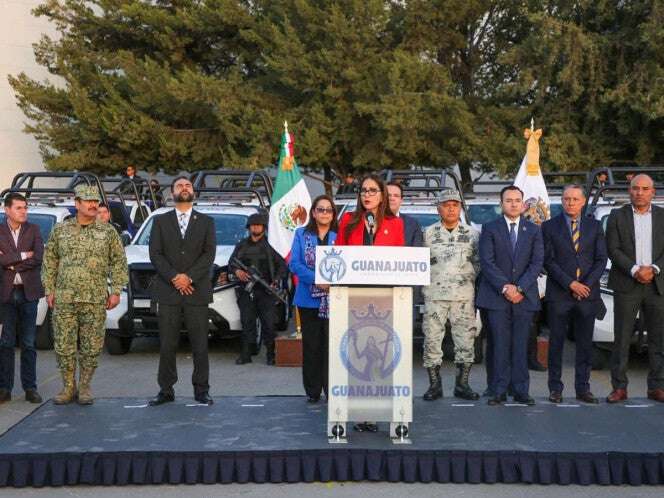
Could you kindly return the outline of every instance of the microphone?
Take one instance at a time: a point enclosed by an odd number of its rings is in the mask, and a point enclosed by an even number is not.
[[[374,232],[373,231],[375,224],[375,218],[373,214],[374,213],[368,212],[366,215],[367,224],[368,224],[370,231]]]
[[[370,245],[373,245],[374,237],[375,221],[375,217],[372,212],[367,212],[366,217],[367,224],[369,229],[369,239]]]

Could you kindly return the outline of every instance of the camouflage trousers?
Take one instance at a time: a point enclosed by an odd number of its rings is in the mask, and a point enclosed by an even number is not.
[[[423,319],[423,331],[425,338],[424,344],[423,367],[428,368],[441,364],[443,356],[442,345],[446,329],[446,320],[450,321],[452,338],[454,343],[454,363],[472,363],[474,359],[474,341],[478,332],[475,309],[471,300],[465,301],[426,301]]]
[[[76,368],[77,352],[78,348],[78,360],[81,368],[97,368],[98,358],[103,348],[104,343],[106,310],[104,304],[76,303],[66,303],[62,304],[56,303],[53,313],[54,348],[58,366],[60,370],[68,370]]]

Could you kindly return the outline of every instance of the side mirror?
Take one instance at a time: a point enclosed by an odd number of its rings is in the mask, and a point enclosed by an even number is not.
[[[124,246],[128,246],[131,242],[131,238],[132,238],[130,234],[126,232],[124,232],[120,235],[123,245]]]

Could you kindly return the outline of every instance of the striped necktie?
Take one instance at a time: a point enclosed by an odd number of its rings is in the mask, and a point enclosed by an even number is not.
[[[580,234],[578,221],[574,219],[575,220],[571,220],[571,232],[572,240],[574,248],[578,254],[580,246],[579,244]],[[581,275],[581,269],[577,267],[576,272],[576,276],[577,282]]]

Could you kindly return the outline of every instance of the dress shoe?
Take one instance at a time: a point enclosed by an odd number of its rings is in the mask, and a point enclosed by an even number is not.
[[[252,363],[252,361],[251,357],[247,357],[241,356],[237,358],[235,362],[236,365],[241,365],[249,363]]]
[[[628,398],[626,389],[614,389],[606,398],[607,403],[616,403],[628,400]]]
[[[654,400],[660,402],[664,402],[664,389],[654,389],[652,390],[648,390],[648,394],[647,392],[648,399]]]
[[[267,356],[266,361],[266,365],[270,366],[274,366],[275,364],[275,357],[273,356]]]
[[[578,394],[576,395],[576,399],[585,403],[592,404],[599,404],[599,399],[594,396],[591,391],[586,391],[588,392]]]
[[[377,424],[376,424],[372,422],[361,422],[363,423],[358,423],[353,426],[353,430],[360,432],[377,432],[378,430]]]
[[[207,392],[196,394],[194,399],[200,404],[204,404],[209,406],[213,404],[214,402]]]
[[[156,397],[150,400],[149,399],[148,405],[151,406],[158,406],[169,402],[173,402],[175,398],[173,394],[167,394],[160,392]]]
[[[37,404],[41,404],[43,400],[42,399],[42,398],[39,394],[36,389],[29,389],[25,391],[25,400],[31,403]]]
[[[308,396],[307,399],[307,403],[314,404],[319,402],[320,401],[320,397]]]
[[[551,403],[553,403],[557,404],[562,403],[563,399],[562,397],[562,393],[558,391],[552,391],[550,394],[549,398],[548,398]]]
[[[532,361],[528,361],[528,369],[534,371],[541,372],[543,372],[547,371],[547,368],[541,364],[536,360]]]
[[[520,404],[524,404],[530,406],[536,405],[535,404],[535,400],[531,397],[528,395],[515,395],[513,398],[514,402]]]
[[[0,389],[0,403],[2,403],[7,402],[11,400],[11,393],[9,390],[5,389]]]
[[[497,406],[502,404],[506,399],[507,398],[501,395],[499,396],[493,396],[489,398],[487,404],[490,406]]]

